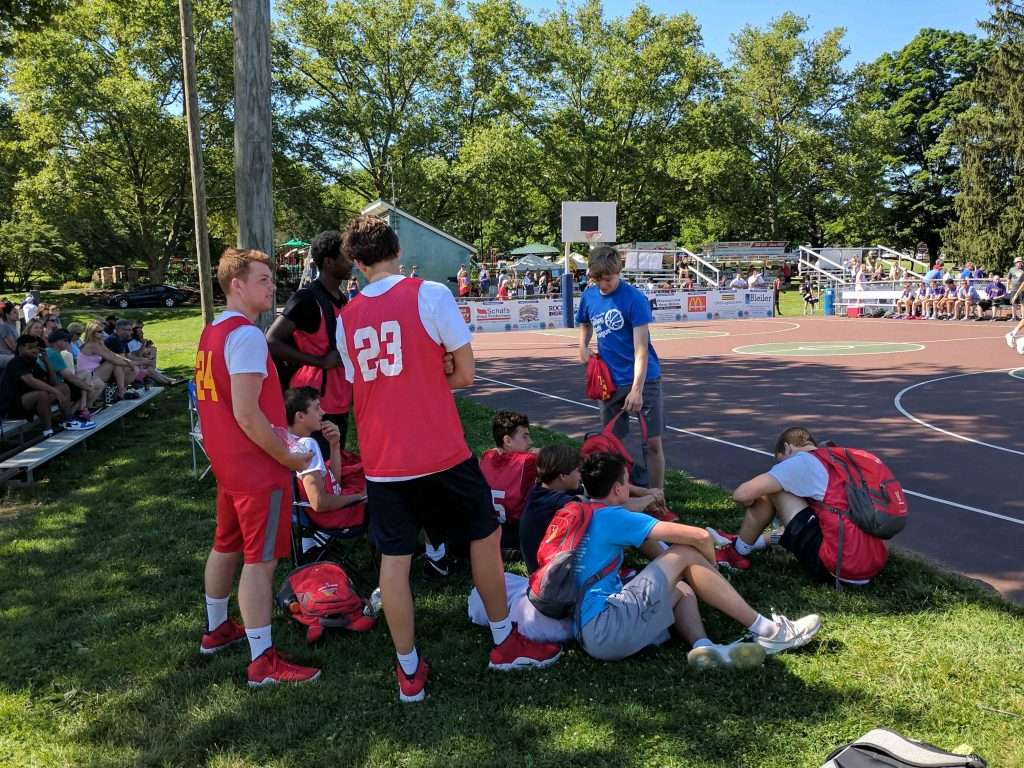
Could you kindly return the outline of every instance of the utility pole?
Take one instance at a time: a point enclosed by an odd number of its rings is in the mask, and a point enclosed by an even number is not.
[[[202,314],[204,325],[209,325],[214,320],[214,308],[212,284],[212,275],[209,245],[199,106],[196,83],[192,9],[191,0],[179,0],[183,62],[183,74],[191,172],[194,213],[194,223]]]
[[[271,27],[270,0],[233,0],[235,119],[234,127],[236,208],[238,224],[238,248],[257,249],[273,256],[272,138],[271,127]],[[275,314],[274,309],[260,315],[259,324],[264,329],[268,328]],[[276,276],[276,263],[271,266]]]

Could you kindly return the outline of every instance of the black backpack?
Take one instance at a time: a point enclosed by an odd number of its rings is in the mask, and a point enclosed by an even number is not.
[[[821,768],[986,768],[987,762],[977,755],[959,755],[942,750],[928,743],[911,740],[891,730],[880,728],[870,731],[860,738],[833,751]]]

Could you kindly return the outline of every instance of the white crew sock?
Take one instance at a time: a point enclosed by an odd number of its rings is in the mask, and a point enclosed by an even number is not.
[[[414,647],[409,654],[396,654],[398,659],[399,664],[405,674],[411,676],[415,674],[419,664],[419,658],[417,650],[414,645]]]
[[[427,540],[425,544],[426,552],[426,556],[431,560],[436,562],[444,558],[446,553],[445,544],[442,542],[439,547],[435,547]]]
[[[227,620],[228,616],[228,610],[229,596],[222,598],[212,598],[206,594],[205,600],[208,618],[208,631],[212,632]]]
[[[505,618],[497,622],[489,621],[491,631],[494,644],[499,645],[511,634],[512,628],[512,624],[509,614]]]
[[[251,659],[255,660],[272,646],[271,625],[258,628],[252,628],[246,627],[246,633],[250,647]]]
[[[778,630],[778,625],[759,614],[758,614],[754,622],[747,628],[755,635],[763,637],[773,637]]]
[[[692,648],[695,649],[703,647],[713,647],[714,645],[706,636],[697,640],[692,644]]]
[[[767,545],[763,536],[759,535],[753,544],[748,544],[739,537],[737,537],[734,543],[735,548],[740,555],[746,556],[755,551],[765,549]]]

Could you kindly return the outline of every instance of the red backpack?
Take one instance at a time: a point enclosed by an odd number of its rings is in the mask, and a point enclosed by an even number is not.
[[[307,643],[314,643],[321,637],[325,628],[342,628],[358,632],[368,631],[375,626],[376,618],[364,613],[368,603],[357,594],[349,576],[339,564],[327,560],[299,567],[288,574],[276,597],[277,603],[286,614],[307,627]]]
[[[820,447],[812,452],[827,468],[829,481],[823,501],[811,501],[811,507],[818,517],[823,536],[819,556],[824,564],[839,578],[857,579],[872,578],[884,567],[889,552],[881,540],[890,539],[904,529],[907,520],[908,508],[905,492],[888,467],[877,457],[867,450],[832,447]],[[844,549],[847,556],[844,563]]]
[[[605,505],[591,502],[572,501],[556,512],[537,551],[538,569],[529,576],[528,598],[538,611],[551,618],[561,619],[571,615],[580,598],[593,584],[617,569],[620,558],[615,558],[598,572],[589,577],[581,589],[576,586],[576,574],[578,563],[577,552],[592,519],[594,511]]]
[[[628,473],[632,476],[634,461],[622,442],[614,433],[614,429],[618,420],[626,411],[619,411],[599,433],[587,433],[581,449],[581,458],[585,459],[589,455],[595,453],[609,453],[621,457],[626,463]],[[642,444],[646,445],[648,438],[646,421],[642,413],[638,414],[640,423]]]
[[[616,387],[607,364],[601,359],[597,353],[592,353],[587,364],[585,382],[585,394],[587,398],[602,401],[609,400],[616,391]]]
[[[848,516],[861,530],[879,539],[890,539],[903,530],[907,521],[908,507],[905,492],[888,467],[875,455],[865,450],[834,447],[822,447],[812,451],[814,455],[844,481],[841,488],[828,487],[825,498],[821,503],[832,511]]]

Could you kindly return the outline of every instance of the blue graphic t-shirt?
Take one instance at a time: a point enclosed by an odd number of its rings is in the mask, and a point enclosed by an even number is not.
[[[631,512],[620,506],[608,506],[596,510],[577,553],[579,565],[577,573],[577,587],[582,588],[590,577],[598,573],[610,563],[616,560],[616,565],[610,573],[591,586],[583,597],[580,607],[580,626],[586,625],[603,611],[609,596],[621,592],[623,585],[618,570],[621,565],[624,547],[641,547],[658,520],[646,514]]]
[[[576,319],[577,324],[586,323],[592,325],[597,340],[598,352],[609,368],[616,386],[627,387],[632,386],[634,370],[633,328],[650,324],[652,316],[649,300],[638,290],[621,279],[618,287],[606,296],[595,286],[591,286],[583,293]],[[652,344],[648,343],[647,382],[660,378],[660,363]]]

